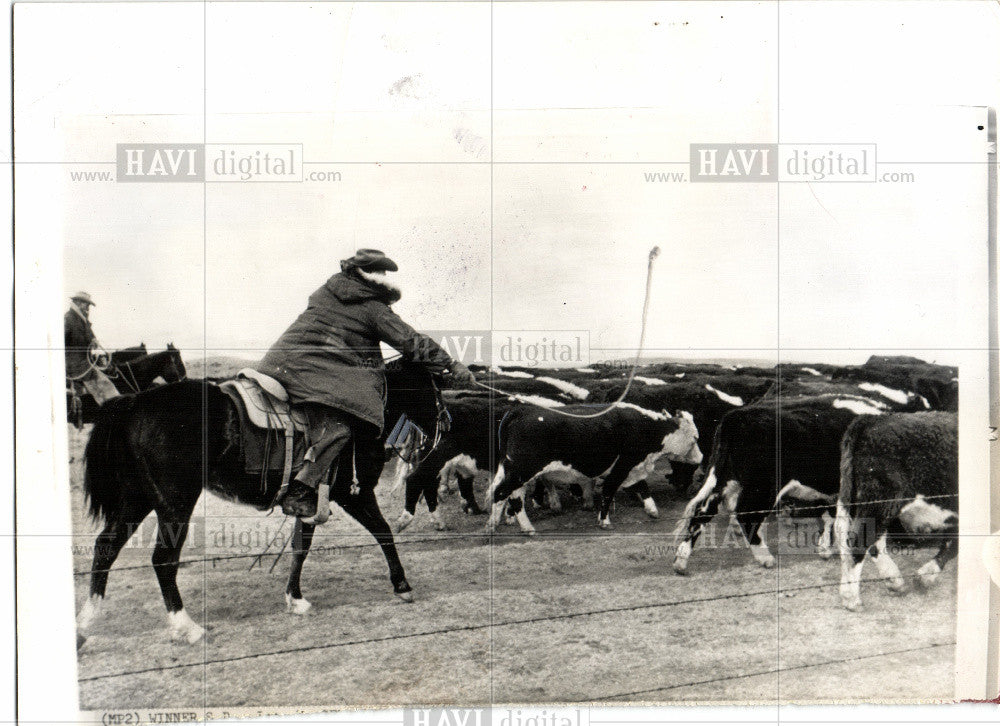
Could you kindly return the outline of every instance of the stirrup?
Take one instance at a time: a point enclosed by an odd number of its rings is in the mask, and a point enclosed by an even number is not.
[[[309,517],[299,517],[300,521],[305,524],[310,524],[318,526],[324,524],[330,517],[330,501],[329,497],[330,487],[329,483],[319,484],[318,492],[316,513]]]

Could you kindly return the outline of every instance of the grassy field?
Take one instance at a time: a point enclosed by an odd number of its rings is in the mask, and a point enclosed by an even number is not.
[[[204,495],[197,508],[194,529],[183,558],[214,557],[183,566],[178,580],[189,614],[209,630],[205,642],[189,647],[168,641],[163,605],[149,559],[150,519],[123,552],[110,576],[106,612],[79,653],[80,705],[85,710],[158,707],[262,707],[588,701],[602,699],[632,702],[947,699],[952,693],[954,646],[922,648],[955,640],[956,568],[949,566],[934,589],[892,596],[878,582],[863,586],[864,610],[853,615],[839,607],[835,583],[839,577],[839,562],[785,550],[774,570],[759,569],[745,548],[726,537],[724,516],[717,519],[716,547],[695,549],[686,579],[672,574],[673,527],[684,501],[663,481],[652,484],[662,518],[653,522],[627,493],[619,496],[611,533],[596,529],[594,516],[567,497],[564,514],[531,510],[540,536],[529,540],[506,526],[494,540],[480,533],[486,518],[462,515],[457,498],[445,498],[441,509],[452,530],[434,533],[422,504],[413,525],[399,538],[401,556],[417,600],[407,605],[393,598],[384,559],[368,534],[339,510],[318,536],[303,575],[304,594],[315,606],[306,618],[284,613],[283,590],[290,558],[285,554],[272,573],[268,571],[290,525],[278,511],[269,516]],[[84,438],[72,433],[75,570],[88,571],[95,526],[84,514],[79,455]],[[384,514],[391,522],[402,509],[401,493],[393,496],[384,483],[379,491]],[[895,557],[905,577],[913,572],[933,551],[919,550]],[[278,538],[263,566],[248,570],[252,559],[232,556],[259,552],[276,534]],[[772,551],[791,531],[769,522]],[[78,609],[87,596],[88,577],[76,577]],[[310,650],[249,658],[244,656],[299,648]],[[476,488],[481,502],[488,479],[481,474]],[[864,576],[877,578],[874,566]]]

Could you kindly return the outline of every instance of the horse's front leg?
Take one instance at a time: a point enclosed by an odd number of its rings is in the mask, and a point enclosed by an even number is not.
[[[293,560],[285,592],[286,610],[289,614],[304,615],[311,609],[311,603],[302,596],[300,585],[300,581],[303,564],[307,556],[312,543],[315,525],[303,523],[300,519],[296,518],[293,533]]]
[[[372,487],[362,485],[360,492],[355,496],[338,487],[334,498],[339,505],[371,533],[379,544],[386,559],[395,595],[406,602],[413,602],[412,589],[406,579],[404,570],[395,545],[391,529],[381,513]]]

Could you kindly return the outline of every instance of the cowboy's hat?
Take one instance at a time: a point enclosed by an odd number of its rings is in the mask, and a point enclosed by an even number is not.
[[[84,303],[92,306],[96,304],[88,293],[83,291],[76,292],[71,298],[72,301]]]
[[[389,271],[394,272],[399,270],[397,264],[380,250],[367,248],[357,250],[355,255],[341,262],[342,268],[349,267],[355,267],[360,268],[368,272]]]

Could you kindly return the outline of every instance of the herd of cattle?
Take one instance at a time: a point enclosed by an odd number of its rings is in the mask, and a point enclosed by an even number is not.
[[[872,357],[862,366],[780,364],[773,369],[678,363],[643,366],[623,402],[602,415],[595,415],[622,395],[628,372],[601,367],[547,370],[507,368],[482,372],[494,387],[512,395],[503,397],[464,390],[444,391],[452,424],[431,453],[414,467],[400,467],[396,475],[406,488],[405,508],[395,526],[400,531],[411,522],[422,494],[437,529],[445,526],[437,511],[439,491],[458,484],[467,514],[481,514],[471,483],[480,467],[494,475],[488,496],[490,532],[506,517],[528,534],[535,533],[525,506],[530,498],[559,510],[556,482],[578,484],[586,508],[597,508],[599,527],[610,527],[610,509],[618,488],[630,488],[640,496],[650,517],[659,517],[647,483],[659,458],[670,462],[672,484],[692,496],[676,529],[679,541],[674,562],[675,572],[685,574],[696,541],[724,502],[743,535],[756,562],[768,568],[776,562],[760,532],[765,518],[781,509],[823,520],[817,554],[829,559],[837,545],[842,561],[841,600],[848,609],[858,608],[861,568],[868,555],[891,590],[905,589],[905,581],[886,550],[887,533],[898,528],[939,545],[935,557],[918,570],[917,582],[929,586],[956,552],[958,529],[957,369],[905,357]],[[599,502],[594,497],[595,481],[600,485]]]

